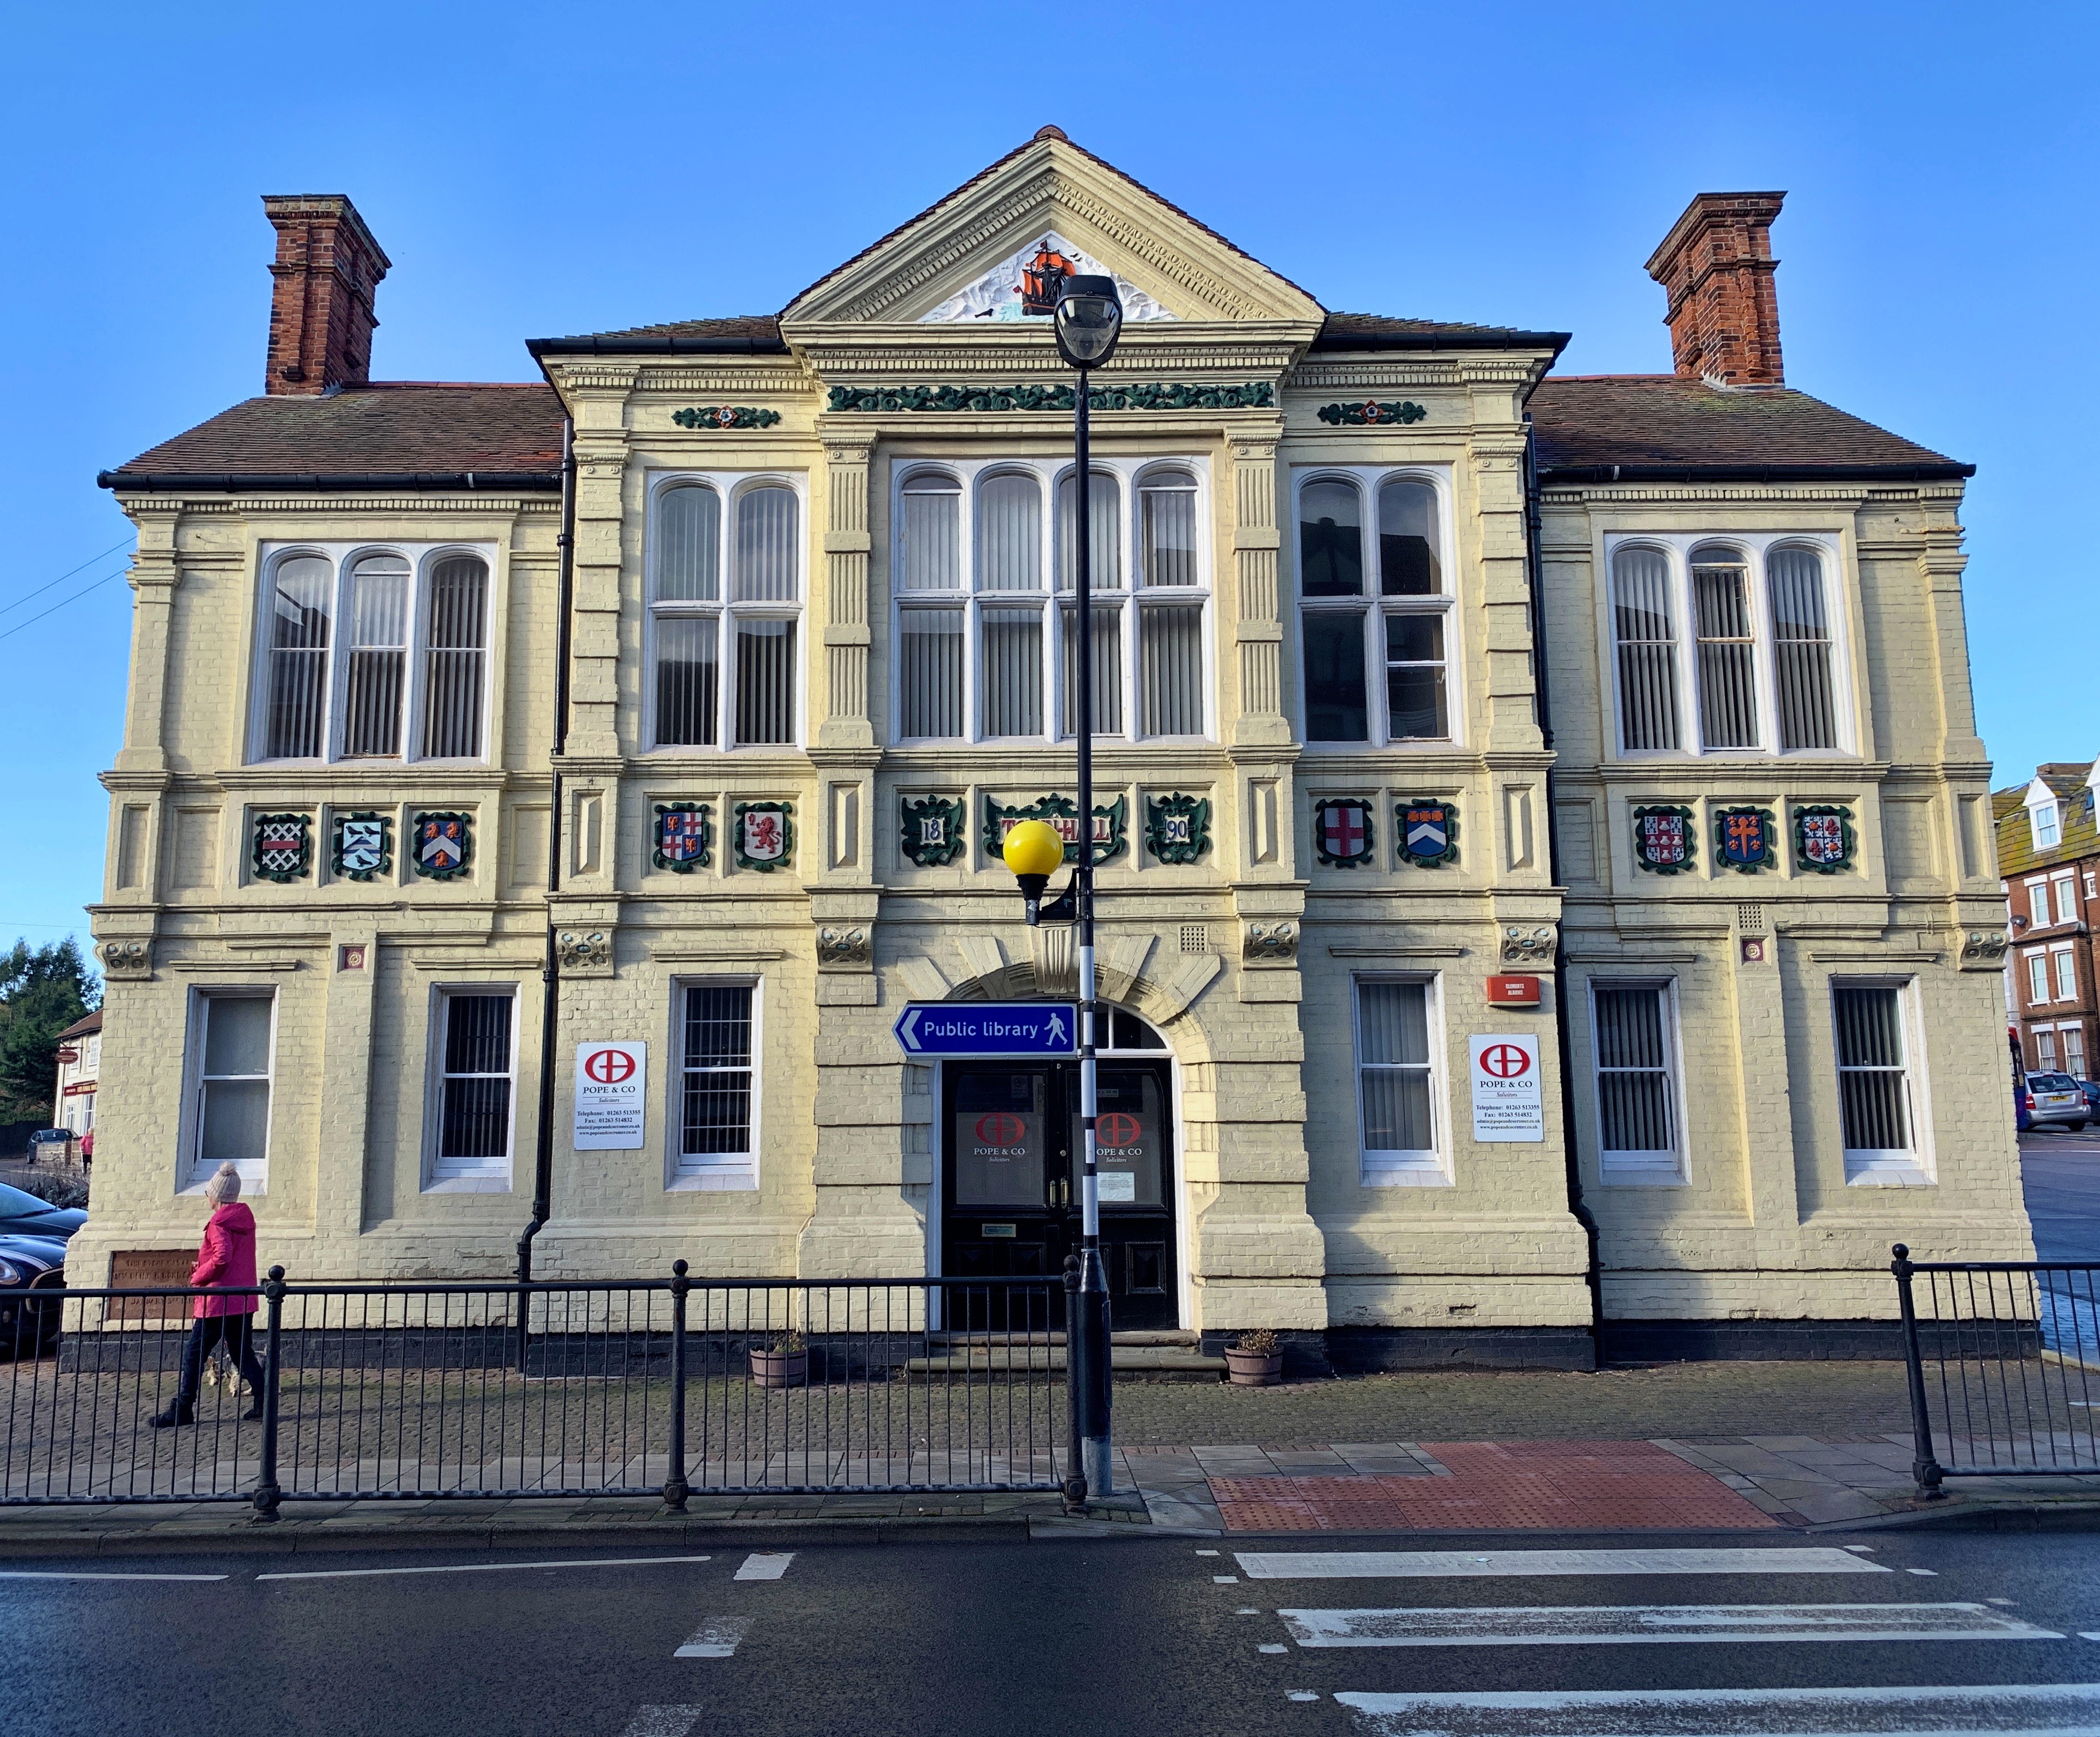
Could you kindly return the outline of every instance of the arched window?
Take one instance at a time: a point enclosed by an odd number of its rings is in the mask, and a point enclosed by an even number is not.
[[[1185,470],[1171,470],[1149,472],[1140,483],[1140,579],[1146,586],[1193,586],[1198,583],[1196,531],[1197,493],[1195,478]]]
[[[430,575],[422,753],[425,757],[474,758],[481,753],[487,640],[487,602],[489,575],[486,563],[475,555],[454,554],[439,558]]]
[[[1619,549],[1612,565],[1614,635],[1617,657],[1622,746],[1626,752],[1675,750],[1680,744],[1677,687],[1677,637],[1668,557],[1659,549],[1634,545]]]
[[[1004,472],[987,478],[980,487],[978,509],[979,569],[984,589],[993,590],[1035,591],[1042,587],[1041,488],[1034,475]]]
[[[1739,551],[1724,545],[1709,544],[1693,549],[1690,559],[1693,616],[1696,637],[1698,694],[1702,743],[1706,748],[1755,748],[1758,744],[1755,669],[1755,638],[1745,562]]]
[[[1123,585],[1120,527],[1121,496],[1117,478],[1111,473],[1094,470],[1090,478],[1090,589],[1096,591],[1120,590]],[[1075,537],[1076,478],[1069,474],[1060,479],[1058,489],[1058,542],[1060,552],[1060,589],[1076,590]]]
[[[790,613],[731,611],[735,646],[735,743],[740,746],[790,743],[795,736],[796,622]],[[798,509],[794,491],[776,483],[748,488],[737,497],[735,558],[732,575],[733,597],[739,602],[790,605],[797,598]]]
[[[737,532],[734,597],[739,601],[787,602],[796,598],[797,514],[795,492],[785,487],[769,484],[747,489],[736,501]]]
[[[1302,594],[1310,597],[1362,595],[1361,495],[1352,483],[1322,479],[1308,484],[1301,493],[1299,511]]]
[[[961,589],[960,518],[961,491],[955,479],[942,472],[920,471],[907,478],[901,494],[899,589],[915,590]]]
[[[1379,567],[1381,593],[1386,596],[1432,595],[1441,592],[1436,490],[1427,483],[1405,478],[1387,480],[1379,491]]]
[[[719,571],[721,500],[717,490],[703,483],[682,483],[665,489],[659,500],[655,597],[660,601],[695,602],[718,600],[720,594]]]
[[[327,715],[327,663],[330,633],[333,563],[324,557],[296,554],[278,561],[271,572],[269,599],[269,657],[263,752],[266,758],[315,758],[324,754]]]
[[[1837,743],[1830,631],[1820,556],[1811,548],[1792,546],[1770,550],[1766,561],[1772,625],[1781,752],[1833,749]]]
[[[349,646],[342,749],[345,756],[394,757],[400,753],[402,707],[405,686],[411,567],[407,560],[394,553],[364,556],[354,564],[348,583]]]

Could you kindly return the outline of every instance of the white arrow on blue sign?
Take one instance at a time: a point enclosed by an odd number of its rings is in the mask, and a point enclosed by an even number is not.
[[[893,1029],[907,1053],[937,1057],[980,1058],[1069,1056],[1076,1053],[1076,1007],[1070,1003],[909,1003]]]

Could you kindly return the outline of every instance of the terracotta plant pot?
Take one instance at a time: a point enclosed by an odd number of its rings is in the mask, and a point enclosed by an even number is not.
[[[1281,1351],[1265,1355],[1229,1349],[1224,1352],[1231,1385],[1264,1387],[1281,1384],[1284,1359]]]
[[[762,1388],[781,1389],[805,1386],[808,1378],[809,1351],[805,1350],[781,1352],[753,1350],[749,1354],[751,1373],[757,1384]]]

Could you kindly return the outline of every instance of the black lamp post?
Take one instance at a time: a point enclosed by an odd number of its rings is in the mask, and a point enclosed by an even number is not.
[[[1074,276],[1063,280],[1052,319],[1059,355],[1079,373],[1074,399],[1075,468],[1074,547],[1078,632],[1076,727],[1080,839],[1076,879],[1079,986],[1080,1082],[1083,1148],[1081,1264],[1075,1320],[1067,1320],[1068,1355],[1074,1358],[1077,1421],[1082,1463],[1090,1493],[1098,1497],[1111,1493],[1111,1371],[1108,1293],[1100,1242],[1099,1188],[1096,1162],[1098,1003],[1096,999],[1093,865],[1092,731],[1095,671],[1091,604],[1091,506],[1089,433],[1089,371],[1110,359],[1120,334],[1123,311],[1114,281],[1107,276]]]

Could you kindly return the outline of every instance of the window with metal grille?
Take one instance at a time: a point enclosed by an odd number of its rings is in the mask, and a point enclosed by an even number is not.
[[[1004,460],[909,468],[897,484],[892,567],[896,633],[894,730],[899,741],[1044,740],[1075,732],[1081,659],[1076,600],[1077,489],[1074,477],[1051,463]],[[1090,726],[1096,735],[1200,736],[1207,730],[1207,564],[1198,530],[1200,485],[1196,468],[1108,460],[1091,472],[1089,552],[1093,695]]]
[[[802,558],[800,499],[793,486],[773,478],[721,474],[676,478],[657,488],[651,506],[649,611],[648,739],[659,749],[792,744],[796,739]]]
[[[1674,1178],[1680,1170],[1680,1144],[1676,1118],[1672,988],[1667,982],[1595,982],[1591,991],[1600,1164],[1604,1174],[1630,1179]]]
[[[1447,740],[1452,736],[1446,646],[1451,600],[1445,592],[1437,487],[1427,478],[1354,469],[1344,474],[1317,474],[1304,482],[1298,493],[1298,550],[1306,740],[1380,746],[1398,742]],[[1375,501],[1374,544],[1367,536],[1365,500]]]
[[[1912,1083],[1907,1046],[1905,985],[1839,981],[1832,985],[1842,1127],[1849,1181],[1922,1180],[1917,1148]]]
[[[430,1174],[432,1183],[510,1180],[513,1129],[514,1061],[513,1034],[515,992],[507,987],[493,992],[481,989],[439,990],[436,1033],[439,1071],[435,1138]]]
[[[1449,1180],[1436,1144],[1437,1078],[1430,1040],[1430,984],[1424,981],[1358,980],[1356,988],[1356,1032],[1361,1161],[1360,1179],[1363,1186],[1436,1185]]]
[[[753,1139],[753,986],[748,984],[692,984],[682,989],[682,1063],[677,1140],[673,1183],[704,1188],[735,1188],[757,1186]]]
[[[267,620],[251,751],[254,760],[476,760],[484,756],[491,559],[486,552],[404,544],[382,549],[343,545],[265,551],[263,605]]]

